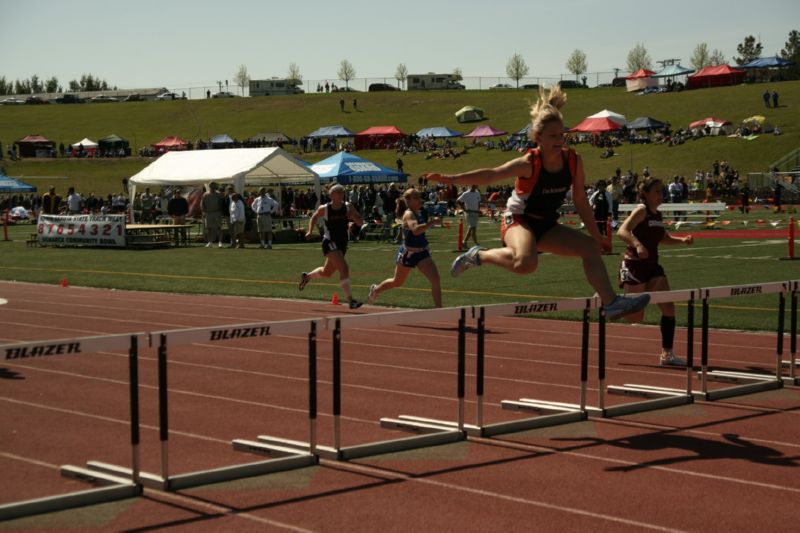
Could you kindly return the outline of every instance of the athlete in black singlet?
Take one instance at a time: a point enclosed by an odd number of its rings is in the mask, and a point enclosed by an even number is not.
[[[669,286],[665,272],[658,260],[658,244],[692,244],[694,238],[690,235],[682,238],[673,237],[666,232],[658,207],[662,202],[662,183],[658,178],[649,177],[639,185],[639,194],[643,203],[635,208],[618,230],[618,235],[628,246],[620,268],[620,286],[628,293],[636,293],[658,291],[669,291]],[[687,362],[673,353],[673,346],[675,326],[675,308],[672,302],[658,304],[662,312],[661,323],[662,349],[660,359],[661,365],[685,366]],[[643,318],[644,311],[627,315],[625,319],[636,323]]]
[[[504,237],[504,247],[487,250],[476,246],[455,259],[450,273],[456,277],[467,269],[485,264],[492,264],[519,274],[532,273],[538,268],[538,251],[580,258],[588,281],[602,300],[608,318],[616,318],[643,309],[649,301],[649,295],[624,296],[616,295],[601,256],[601,251],[610,251],[609,244],[600,234],[586,195],[584,169],[581,159],[565,145],[563,119],[559,109],[566,101],[566,96],[557,84],[547,95],[541,88],[538,101],[531,108],[532,124],[530,134],[538,148],[495,168],[481,169],[454,175],[426,174],[427,179],[448,184],[469,185],[488,185],[497,181],[516,178],[515,191],[507,203],[508,211],[504,216],[507,226]],[[589,234],[578,231],[557,223],[559,207],[570,188],[575,207]]]
[[[306,234],[306,240],[311,238],[319,220],[323,220],[324,228],[322,249],[325,260],[324,265],[311,271],[302,273],[298,289],[302,291],[311,279],[332,276],[335,271],[339,271],[341,288],[349,303],[349,308],[354,309],[360,307],[363,303],[352,298],[349,276],[349,267],[344,257],[347,250],[348,238],[348,226],[351,220],[358,225],[363,225],[363,221],[357,210],[349,203],[344,201],[345,191],[343,185],[335,184],[328,190],[331,201],[320,206],[311,217],[308,230]]]

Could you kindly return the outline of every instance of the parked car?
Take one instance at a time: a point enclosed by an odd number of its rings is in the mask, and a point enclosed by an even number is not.
[[[95,103],[109,103],[118,102],[118,99],[110,96],[104,95],[103,94],[90,98],[90,102]]]
[[[374,83],[369,85],[368,90],[369,92],[386,91],[399,91],[400,89],[390,84],[384,83]]]
[[[447,82],[447,89],[456,90],[464,90],[465,86],[461,83],[456,81],[451,80]]]
[[[25,100],[25,104],[32,105],[36,105],[49,104],[50,102],[39,97],[35,96],[30,96]]]
[[[13,98],[8,98],[1,101],[0,100],[0,104],[5,105],[20,105],[25,103],[23,100],[15,98],[11,97]]]
[[[617,77],[612,80],[611,85],[613,87],[625,87],[626,85],[626,78],[624,77]]]
[[[230,92],[224,91],[220,92],[219,92],[212,95],[212,98],[233,98],[239,96]]]
[[[538,85],[540,84],[525,84],[520,87],[522,89],[534,90],[538,90],[540,86]]]
[[[85,103],[86,99],[80,97],[80,96],[73,94],[65,94],[55,99],[55,102],[59,104],[72,104]]]
[[[135,102],[144,101],[144,98],[139,94],[133,93],[135,94],[131,94],[124,98],[123,102]]]
[[[510,89],[514,88],[509,84],[505,83],[499,83],[489,87],[490,90],[503,89]]]
[[[155,99],[159,101],[168,101],[186,99],[186,98],[173,92],[163,93],[158,95]],[[216,98],[219,97],[215,95],[214,97]],[[217,93],[218,95],[222,93]]]
[[[337,87],[336,89],[331,91],[332,92],[362,92],[350,87]]]
[[[571,89],[584,88],[585,86],[581,83],[575,80],[561,80],[560,85],[562,89]]]

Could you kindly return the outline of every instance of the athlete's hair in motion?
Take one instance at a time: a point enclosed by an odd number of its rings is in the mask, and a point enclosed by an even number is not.
[[[664,187],[661,179],[651,176],[646,178],[638,184],[638,195],[640,199],[648,208],[650,207],[647,203],[646,195],[656,186]]]
[[[537,101],[531,105],[530,113],[532,121],[532,126],[530,135],[533,140],[534,135],[542,133],[547,124],[556,121],[563,123],[563,118],[559,109],[564,106],[567,100],[567,95],[562,90],[560,84],[557,84],[550,89],[549,93],[542,87],[539,88],[539,95]]]
[[[408,187],[403,193],[402,197],[398,198],[396,206],[395,215],[395,219],[401,220],[406,210],[408,209],[407,204],[407,200],[410,196],[415,195],[419,195],[419,192],[413,187]]]

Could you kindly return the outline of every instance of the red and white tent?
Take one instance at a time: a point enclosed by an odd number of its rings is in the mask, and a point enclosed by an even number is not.
[[[578,133],[597,133],[618,130],[624,126],[608,117],[588,117],[568,131]]]
[[[470,132],[464,135],[465,138],[478,138],[500,136],[509,134],[508,132],[494,128],[488,125],[480,125],[474,129]]]
[[[647,69],[639,69],[638,71],[626,77],[626,87],[628,92],[631,92],[645,89],[649,87],[658,86],[658,80],[651,77],[656,73]]]
[[[188,147],[188,142],[185,140],[177,136],[168,136],[157,143],[152,145],[156,151],[156,152],[163,153],[170,151],[175,151],[186,150]]]
[[[726,120],[714,117],[708,117],[691,123],[690,122],[689,129],[692,130],[700,128],[706,129],[706,127],[710,128],[710,135],[727,135],[733,132],[733,128],[731,122]]]
[[[357,149],[376,149],[389,148],[393,147],[396,142],[404,138],[406,134],[394,126],[373,126],[356,134],[354,138],[354,142]]]

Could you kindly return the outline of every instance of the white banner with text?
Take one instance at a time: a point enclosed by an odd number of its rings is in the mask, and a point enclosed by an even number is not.
[[[125,236],[126,215],[80,215],[64,216],[43,214],[39,216],[38,227],[38,241],[42,245],[92,246],[97,247],[125,247],[126,243]]]

